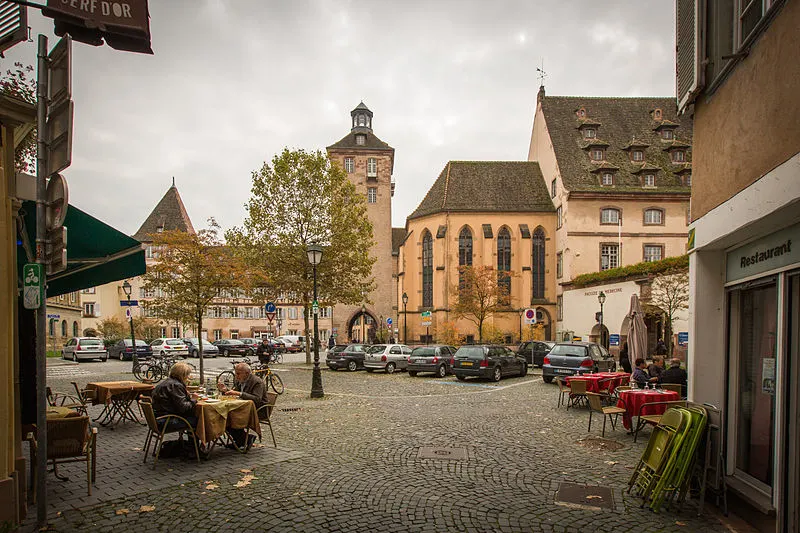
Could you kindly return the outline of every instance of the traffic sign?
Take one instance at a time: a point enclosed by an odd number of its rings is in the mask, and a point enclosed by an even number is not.
[[[530,308],[525,310],[524,314],[525,320],[525,324],[527,324],[531,325],[536,323],[536,313],[535,309],[530,309]]]
[[[678,332],[678,344],[681,346],[687,346],[689,342],[689,333],[687,332]]]
[[[271,302],[267,302],[265,305],[265,312],[269,314],[270,313],[275,314],[277,309],[275,303]]]
[[[610,334],[609,337],[609,345],[612,346],[619,346],[620,342],[620,335],[618,334]]]
[[[312,311],[314,315],[318,315],[319,313],[319,305],[317,301],[315,300],[312,305]]]
[[[120,306],[135,307],[139,305],[139,304],[138,300],[120,300]]]
[[[44,289],[42,271],[42,265],[37,263],[24,264],[23,271],[23,301],[25,309],[37,309],[41,306],[44,299]]]
[[[60,319],[60,314],[47,314],[47,319],[54,319],[52,320]]]
[[[132,314],[131,308],[129,306],[126,310],[126,318],[129,319],[131,318]]]
[[[422,326],[428,327],[432,325],[432,320],[431,311],[421,311]]]
[[[388,326],[391,326],[393,322],[392,318],[388,316],[386,321]]]

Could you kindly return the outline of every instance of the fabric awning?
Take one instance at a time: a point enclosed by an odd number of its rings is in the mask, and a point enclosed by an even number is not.
[[[47,298],[145,274],[145,255],[140,242],[69,204],[64,224],[67,229],[67,269],[47,278]],[[25,201],[22,206],[27,242],[18,241],[18,272],[22,272],[21,266],[33,258],[27,254],[35,249],[35,221],[36,203],[31,201]]]

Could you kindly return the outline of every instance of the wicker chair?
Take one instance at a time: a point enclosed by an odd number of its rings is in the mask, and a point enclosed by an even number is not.
[[[155,448],[155,456],[153,466],[154,470],[163,444],[165,435],[172,433],[188,433],[193,440],[197,462],[199,463],[201,455],[199,450],[198,443],[194,429],[185,418],[173,414],[156,417],[151,402],[139,399],[138,405],[146,420],[148,428],[144,449],[144,454],[143,463],[145,463],[152,443]],[[183,427],[177,428],[168,428],[171,419],[175,419],[183,422]],[[159,421],[163,421],[163,425],[159,428]]]
[[[46,387],[47,402],[51,406],[65,407],[76,410],[79,414],[88,415],[85,402],[81,402],[78,398],[73,395],[59,392],[52,392],[51,387]]]
[[[88,407],[90,404],[86,402],[91,402],[95,400],[97,396],[97,391],[90,389],[81,389],[76,382],[72,381],[71,384],[72,384],[76,392],[74,399],[78,401],[81,405],[84,412],[88,413]]]
[[[56,477],[63,481],[68,480],[67,476],[60,476],[58,472],[58,465],[75,462],[85,462],[87,473],[87,487],[88,495],[91,496],[92,485],[95,481],[96,467],[96,450],[97,428],[90,427],[88,415],[72,417],[47,419],[47,462],[53,465],[53,471]],[[36,453],[37,452],[35,436],[32,432],[31,437],[31,445]],[[36,474],[33,478],[33,494],[36,495]]]
[[[267,392],[267,403],[258,408],[257,412],[260,422],[268,424],[274,445],[277,449],[277,445],[271,421],[271,414],[274,408],[278,395],[276,392]]]

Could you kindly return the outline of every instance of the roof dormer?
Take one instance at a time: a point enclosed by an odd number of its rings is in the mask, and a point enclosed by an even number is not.
[[[629,158],[632,162],[639,163],[643,162],[645,159],[645,151],[649,146],[648,144],[638,140],[634,137],[627,145],[622,148],[622,150],[628,152]]]
[[[675,137],[675,131],[680,125],[665,119],[664,119],[659,122],[656,125],[653,129],[659,136],[662,140],[669,141],[673,140]]]
[[[596,138],[588,139],[585,142],[581,148],[588,153],[591,161],[604,161],[606,158],[606,151],[610,145],[606,142]]]
[[[587,139],[593,139],[597,137],[597,132],[602,123],[595,121],[591,119],[584,119],[579,121],[579,123],[577,127],[581,134],[582,138]]]

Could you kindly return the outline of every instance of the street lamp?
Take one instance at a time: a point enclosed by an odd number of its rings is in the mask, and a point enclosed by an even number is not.
[[[598,301],[600,304],[600,321],[599,319],[600,327],[600,344],[606,347],[605,344],[603,329],[603,306],[606,300],[606,295],[601,290],[598,296]]]
[[[313,302],[312,306],[313,316],[314,338],[314,366],[312,376],[312,381],[311,398],[322,398],[324,394],[321,375],[319,365],[319,340],[318,317],[319,308],[317,298],[317,266],[321,261],[323,253],[322,247],[314,244],[307,245],[307,253],[308,259],[313,268]]]
[[[366,336],[366,307],[365,303],[362,303],[361,308],[361,343],[367,343]]]
[[[133,319],[133,316],[130,305],[130,298],[132,291],[132,286],[126,279],[122,286],[123,291],[126,296],[128,304],[127,308],[130,319],[130,327],[132,346],[132,359],[135,363],[137,359]]]
[[[403,343],[407,345],[407,322],[406,309],[408,301],[408,296],[405,291],[402,296],[403,312],[404,318],[403,339]]]

